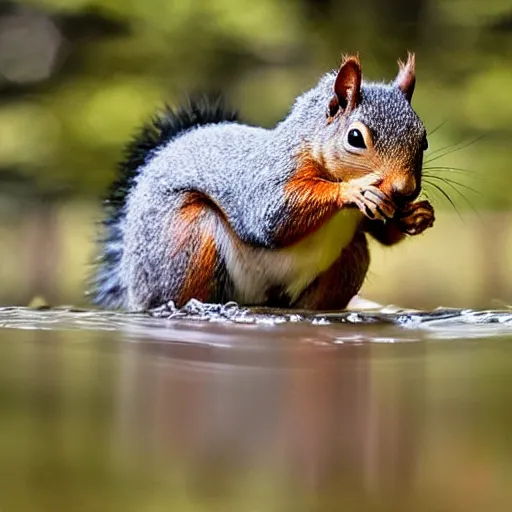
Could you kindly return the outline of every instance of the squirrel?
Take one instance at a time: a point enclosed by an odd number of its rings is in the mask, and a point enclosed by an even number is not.
[[[399,73],[391,83],[363,82],[359,56],[344,56],[339,68],[322,76],[317,85],[296,99],[287,117],[270,130],[239,123],[236,114],[226,109],[220,99],[196,98],[179,110],[166,109],[143,128],[139,135],[127,147],[120,178],[113,184],[106,206],[107,211],[93,293],[93,301],[101,307],[134,310],[149,309],[172,301],[179,307],[194,298],[203,302],[236,302],[240,305],[326,310],[344,309],[363,284],[370,262],[367,234],[385,245],[394,245],[408,235],[418,235],[434,224],[434,210],[428,201],[417,200],[421,190],[423,154],[428,147],[426,129],[411,105],[415,84],[415,55],[409,52],[407,62],[399,61]]]

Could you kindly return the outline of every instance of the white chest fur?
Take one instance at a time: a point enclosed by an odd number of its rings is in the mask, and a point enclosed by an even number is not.
[[[357,209],[346,209],[337,213],[319,229],[298,243],[286,248],[277,250],[257,249],[233,241],[232,236],[223,229],[217,236],[217,241],[226,263],[227,269],[234,284],[237,300],[243,303],[257,304],[266,301],[266,291],[272,286],[281,285],[293,301],[318,275],[328,269],[340,255],[342,250],[350,243],[363,216]]]

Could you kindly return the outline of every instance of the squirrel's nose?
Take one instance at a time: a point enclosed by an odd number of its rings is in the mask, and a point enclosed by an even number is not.
[[[383,182],[380,189],[396,201],[402,203],[408,202],[414,200],[419,195],[420,189],[418,182],[414,176],[406,175],[401,176],[396,174],[389,179]]]

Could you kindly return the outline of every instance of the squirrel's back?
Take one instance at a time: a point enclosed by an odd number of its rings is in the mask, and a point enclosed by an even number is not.
[[[122,281],[120,269],[124,247],[124,224],[128,197],[141,170],[158,152],[170,142],[198,127],[223,123],[232,123],[237,121],[237,113],[227,108],[220,96],[199,96],[190,98],[184,105],[177,109],[172,109],[167,106],[146,124],[125,148],[124,158],[119,165],[119,174],[117,179],[112,185],[104,202],[105,216],[100,241],[100,253],[97,259],[96,273],[91,294],[95,303],[104,307],[115,308],[126,306],[126,285]]]

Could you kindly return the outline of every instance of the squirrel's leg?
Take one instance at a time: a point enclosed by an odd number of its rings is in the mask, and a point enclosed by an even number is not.
[[[215,240],[215,236],[220,223],[217,213],[210,207],[204,197],[194,193],[187,193],[179,198],[170,199],[170,211],[163,224],[158,230],[158,236],[162,237],[152,246],[153,240],[140,241],[127,253],[126,271],[131,285],[127,290],[129,307],[136,309],[145,309],[159,306],[172,300],[179,308],[193,298],[203,302],[221,302],[226,300],[231,288],[231,283]]]
[[[405,207],[397,211],[394,217],[385,222],[378,220],[372,220],[365,218],[363,225],[363,229],[381,243],[388,246],[398,243],[408,235],[416,235],[421,233],[433,225],[435,219],[433,207],[428,201],[420,201],[418,202],[409,204]]]
[[[217,212],[212,209],[204,196],[193,193],[188,193],[180,209],[176,212],[173,224],[174,245],[171,260],[174,255],[181,259],[186,258],[184,274],[173,298],[177,306],[181,306],[193,298],[203,302],[224,302],[229,299],[229,293],[231,285],[225,266],[218,249],[215,238],[216,230],[223,229],[221,220],[218,216]]]
[[[297,301],[293,304],[294,308],[318,310],[335,310],[345,308],[349,302],[359,291],[364,281],[370,261],[366,238],[363,232],[359,229],[351,242],[343,251],[339,258],[333,263],[331,267],[316,278],[302,293]]]

